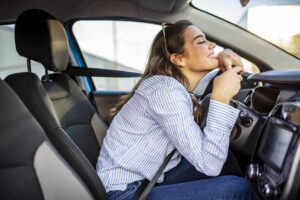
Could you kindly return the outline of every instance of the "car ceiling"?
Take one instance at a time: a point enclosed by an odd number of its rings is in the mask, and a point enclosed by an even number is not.
[[[51,13],[61,21],[64,22],[78,18],[84,18],[107,17],[111,16],[120,17],[128,17],[142,19],[156,20],[160,21],[166,17],[164,16],[169,16],[184,12],[188,6],[188,0],[0,0],[0,23],[10,22],[14,22],[20,13],[21,13],[25,10],[35,8],[47,11]]]
[[[212,16],[205,12],[196,9],[189,5],[189,0],[0,0],[0,23],[13,23],[24,10],[37,8],[47,11],[56,17],[62,22],[67,22],[75,19],[98,18],[105,18],[116,17],[131,18],[141,20],[146,20],[159,22],[166,21],[174,22],[180,19],[189,19],[205,33],[208,38],[221,44],[225,47],[231,48],[241,55],[255,63],[262,69],[269,69],[270,67],[274,69],[291,69],[298,68],[300,61],[299,59],[283,51],[266,41],[261,39],[250,33],[234,25],[219,18]]]

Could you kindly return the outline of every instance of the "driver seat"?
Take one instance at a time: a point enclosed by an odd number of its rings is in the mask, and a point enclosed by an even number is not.
[[[7,84],[0,79],[0,144],[0,177],[1,199],[21,199],[25,200],[38,199],[63,199],[67,200],[82,199],[104,199],[93,195],[90,189],[69,162],[61,156],[45,135],[43,130],[22,102]]]

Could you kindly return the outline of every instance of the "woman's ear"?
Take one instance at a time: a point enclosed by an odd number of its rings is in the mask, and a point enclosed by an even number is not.
[[[185,67],[185,64],[184,60],[180,54],[171,54],[169,60],[170,58],[170,61],[174,64],[179,67]]]

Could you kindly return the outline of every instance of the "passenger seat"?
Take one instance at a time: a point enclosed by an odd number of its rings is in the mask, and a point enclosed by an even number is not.
[[[25,103],[40,123],[45,129],[53,128],[53,123],[61,127],[76,144],[94,167],[96,166],[97,160],[100,150],[101,145],[107,129],[106,125],[100,117],[87,97],[72,78],[65,74],[59,72],[66,71],[69,55],[69,46],[66,32],[62,24],[55,18],[47,12],[36,9],[28,10],[22,13],[17,20],[15,30],[16,48],[18,53],[22,56],[39,62],[48,70],[54,71],[59,73],[51,74],[42,82],[44,88],[42,86],[35,74],[27,73],[15,74],[7,77],[6,80],[13,88]],[[45,88],[47,91],[41,91]]]
[[[1,199],[20,199],[24,200],[41,199],[62,199],[66,200],[99,199],[105,199],[105,192],[103,197],[95,196],[90,189],[80,177],[76,171],[56,150],[48,140],[42,129],[34,118],[14,92],[10,89],[8,85],[0,79],[0,130],[0,177]],[[104,190],[100,186],[99,191]]]
[[[64,158],[69,163],[91,191],[95,199],[105,199],[106,195],[105,190],[98,175],[95,170],[95,164],[90,162],[73,141],[69,136],[62,127],[54,106],[40,80],[35,74],[28,72],[10,75],[5,80],[14,90],[37,120],[44,130],[50,141]],[[54,17],[43,11],[34,9],[26,11],[20,15],[17,20],[15,33],[17,50],[19,54],[42,63],[45,66],[52,65],[58,68],[67,64],[68,56],[68,46],[67,37],[63,27]],[[81,141],[87,141],[85,144],[92,149],[98,148],[92,155],[97,156],[99,153],[99,144],[95,136],[91,137],[84,137],[91,135],[88,131],[86,135],[81,135]],[[58,31],[52,30],[51,27],[59,27]],[[103,124],[99,123],[97,125],[101,126]],[[100,130],[99,133],[105,133]],[[75,113],[79,115],[82,113]],[[87,154],[89,157],[91,154]]]

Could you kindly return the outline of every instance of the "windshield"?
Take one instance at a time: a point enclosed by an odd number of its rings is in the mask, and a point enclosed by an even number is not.
[[[250,0],[248,4],[244,7],[243,7],[241,2],[246,2],[249,0],[209,0],[211,1],[203,0],[193,0],[192,3],[195,7],[219,17],[246,29],[283,49],[296,57],[300,58],[300,25],[299,21],[300,17],[300,0]]]

